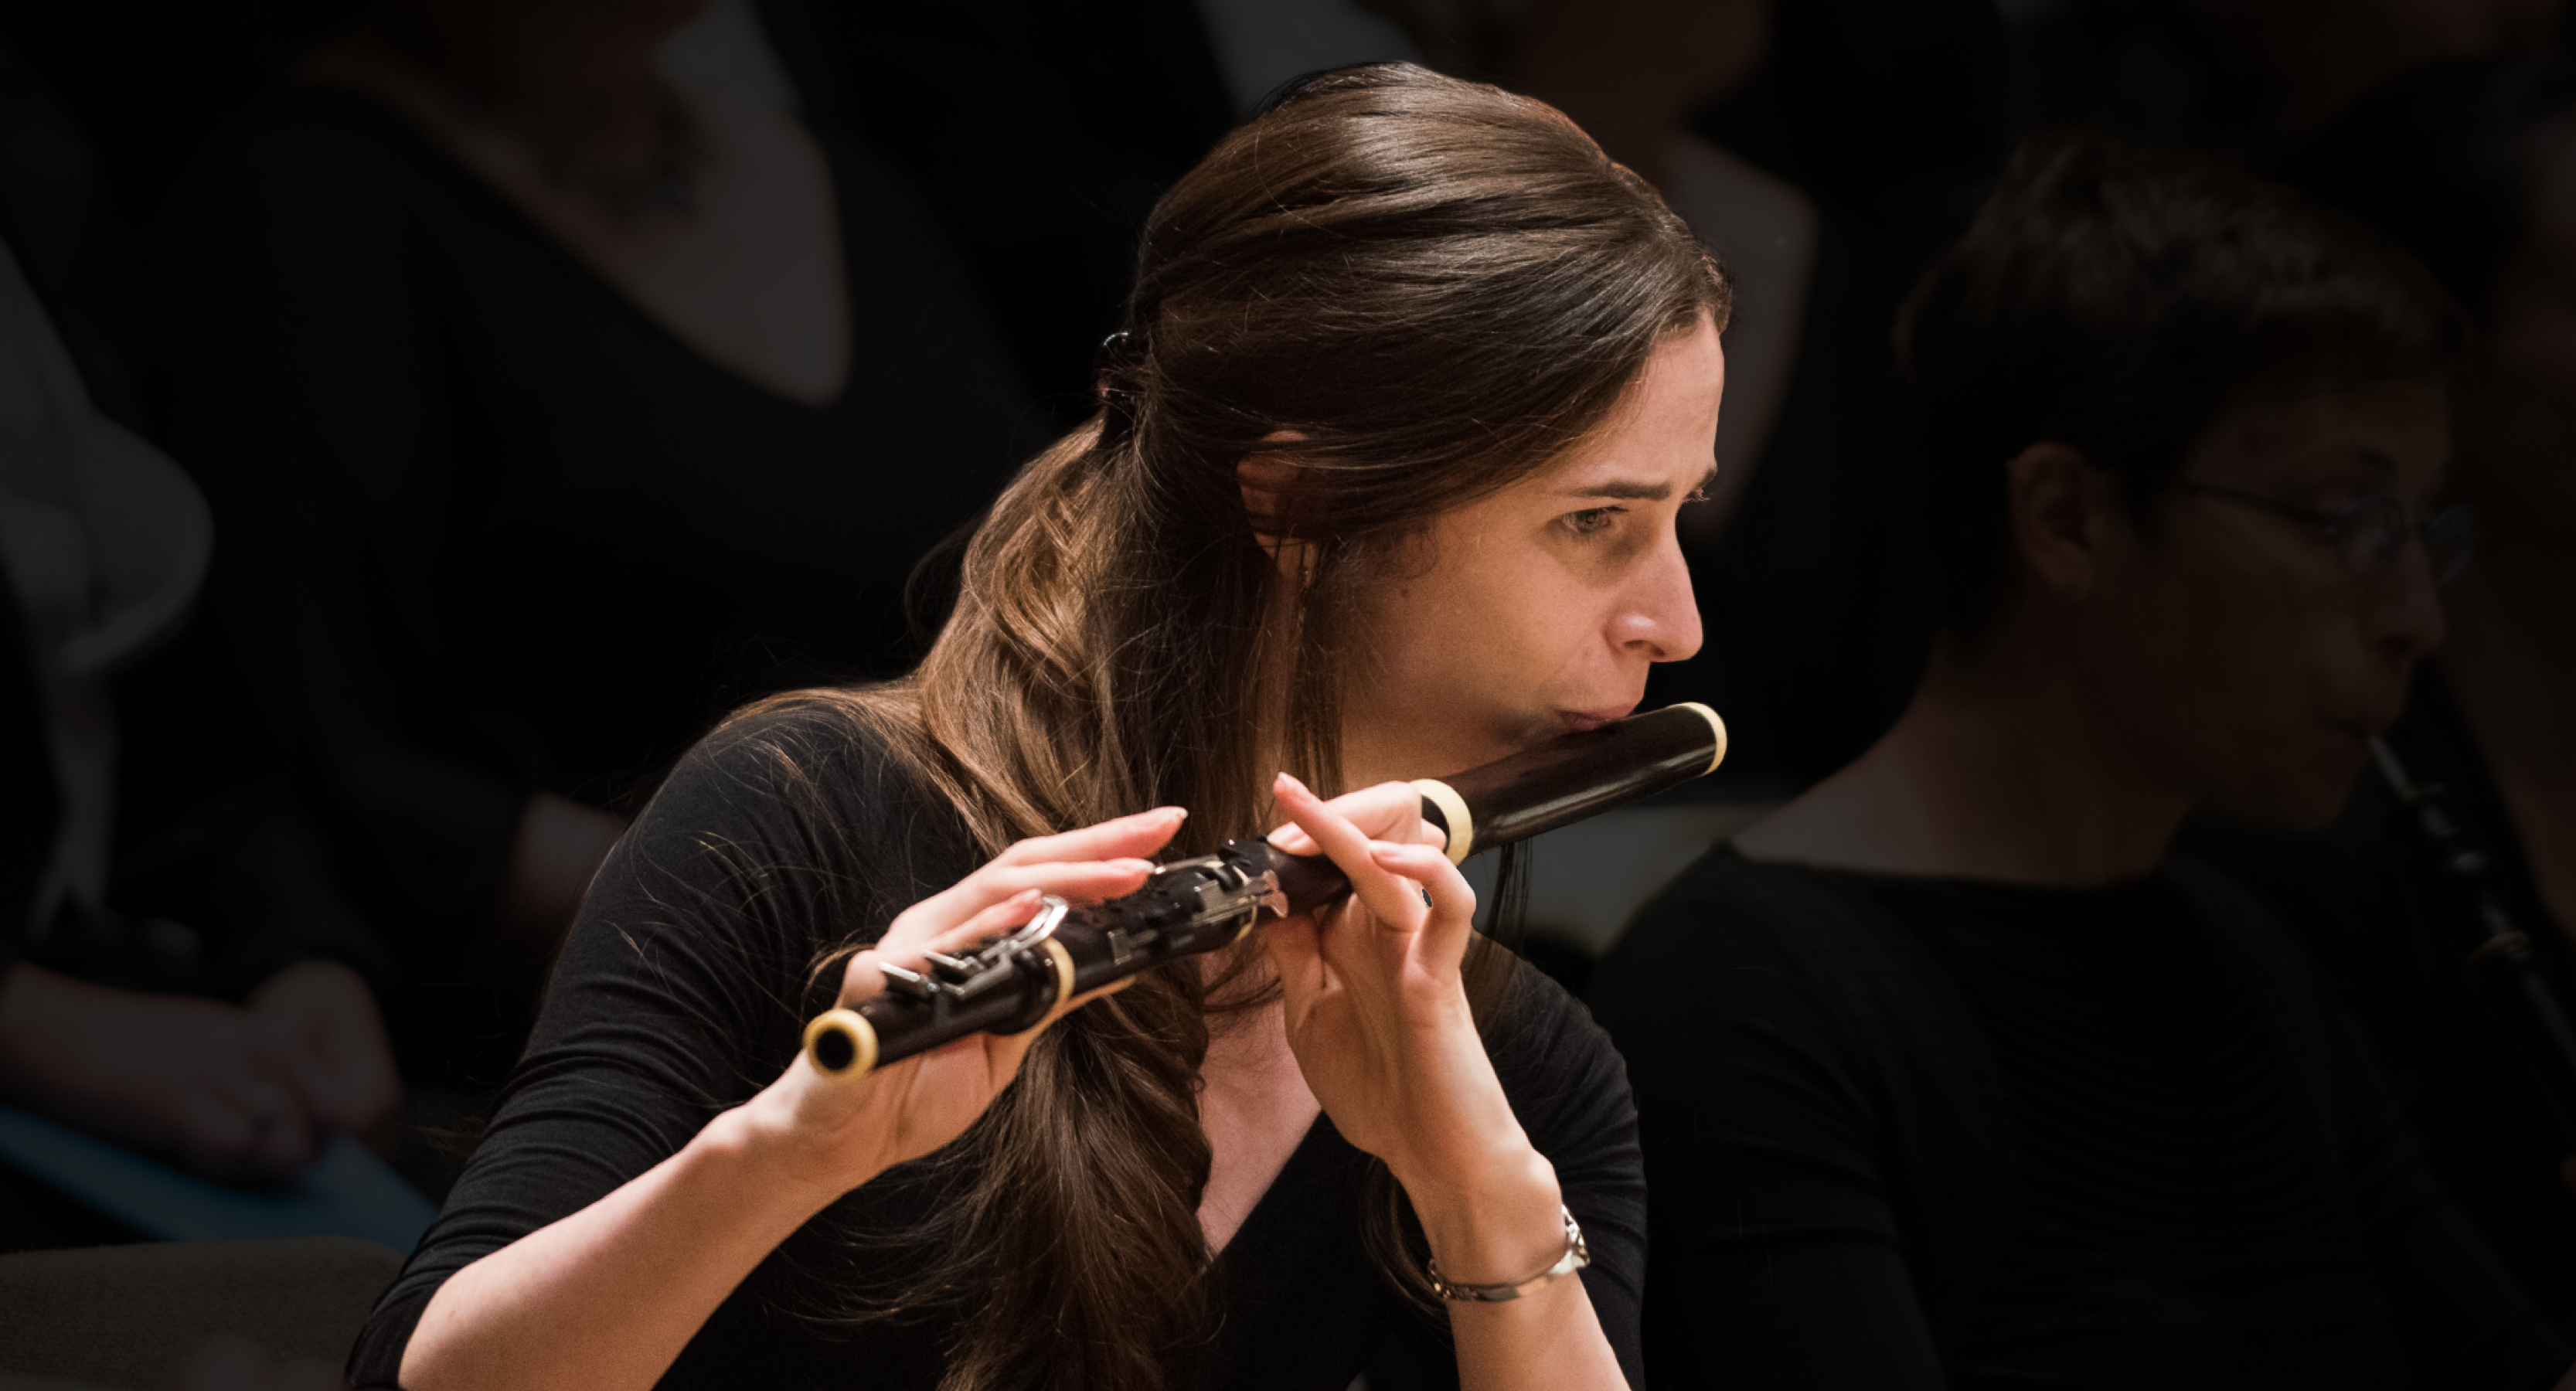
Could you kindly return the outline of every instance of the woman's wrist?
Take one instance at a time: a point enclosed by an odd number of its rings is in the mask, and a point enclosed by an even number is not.
[[[854,1174],[834,1166],[815,1152],[813,1143],[790,1128],[770,1124],[756,1103],[720,1112],[689,1144],[706,1164],[728,1172],[773,1198],[781,1211],[795,1213],[797,1226],[875,1174]]]
[[[1494,1284],[1523,1280],[1560,1259],[1565,1245],[1562,1191],[1551,1163],[1524,1143],[1516,1154],[1497,1155],[1480,1164],[1474,1172],[1434,1176],[1398,1174],[1444,1277],[1460,1284]]]

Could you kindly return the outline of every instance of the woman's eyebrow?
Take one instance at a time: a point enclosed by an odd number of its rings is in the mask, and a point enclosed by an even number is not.
[[[1663,501],[1672,495],[1672,485],[1667,482],[1646,482],[1626,480],[1611,480],[1604,482],[1560,490],[1557,495],[1567,497],[1623,500]],[[1703,489],[1715,480],[1718,470],[1714,465],[1693,487],[1693,491]]]
[[[2395,482],[2404,472],[2399,460],[2387,450],[2369,442],[2349,440],[2336,440],[2289,453],[2284,460],[2297,474],[2311,476],[2321,481],[2365,481],[2373,486],[2384,486]]]

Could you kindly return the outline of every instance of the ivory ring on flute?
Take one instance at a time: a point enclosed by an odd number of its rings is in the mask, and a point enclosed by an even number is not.
[[[803,1033],[803,1052],[819,1074],[832,1081],[852,1080],[867,1075],[875,1066],[879,1049],[877,1034],[868,1018],[854,1010],[838,1007],[812,1019]]]
[[[1710,706],[1697,702],[1682,702],[1671,708],[1689,709],[1704,718],[1710,726],[1714,739],[1714,748],[1709,764],[1702,774],[1714,772],[1724,759],[1728,750],[1728,734],[1722,718]]]
[[[1446,844],[1443,851],[1452,864],[1461,863],[1473,850],[1474,828],[1472,816],[1463,798],[1446,783],[1433,779],[1419,779],[1410,784],[1418,793],[1440,811],[1445,822]]]
[[[1052,1013],[1073,997],[1075,982],[1075,964],[1067,947],[1050,936],[1036,944],[1043,950],[1055,968],[1057,980],[1057,992],[1047,1014]],[[1042,1015],[1041,1022],[1048,1016]]]

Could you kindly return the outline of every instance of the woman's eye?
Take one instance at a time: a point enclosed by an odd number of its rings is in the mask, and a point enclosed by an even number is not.
[[[1624,514],[1627,509],[1620,507],[1603,507],[1578,511],[1567,515],[1564,519],[1564,524],[1576,537],[1588,537],[1609,529],[1617,515]]]

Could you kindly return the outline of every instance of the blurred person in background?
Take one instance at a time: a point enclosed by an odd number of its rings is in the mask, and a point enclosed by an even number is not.
[[[728,2],[765,33],[810,125],[854,132],[900,167],[927,199],[962,253],[1023,375],[1062,427],[1091,409],[1097,347],[1114,328],[1133,270],[1135,242],[1154,201],[1230,129],[1238,106],[1231,102],[1210,29],[1194,0],[959,0],[938,6],[888,7],[787,0],[719,0],[708,17],[719,22]],[[1381,56],[1351,52],[1333,62]]]
[[[2444,626],[2434,587],[2465,560],[2460,515],[2435,511],[2449,454],[2448,391],[2466,334],[2447,295],[2393,244],[2286,191],[2195,164],[2085,143],[2029,152],[1911,300],[1899,334],[1928,586],[1942,637],[1905,717],[1860,760],[1711,854],[1650,906],[1600,969],[1592,1004],[1631,1066],[1655,1207],[1646,1321],[1660,1385],[1742,1387],[2537,1387],[2574,1384],[2568,1351],[2428,1170],[2356,1031],[2282,930],[2230,879],[2169,850],[2184,815],[2198,805],[2277,825],[2330,821]]]
[[[0,825],[0,1097],[220,1178],[273,1178],[299,1170],[334,1132],[378,1138],[401,1093],[371,985],[350,963],[377,964],[363,932],[316,938],[278,929],[225,934],[125,910],[112,900],[121,740],[111,680],[189,620],[212,543],[204,502],[172,463],[93,407],[70,357],[7,251],[0,249]],[[58,1230],[15,1203],[0,1226],[0,1250],[47,1243]]]
[[[297,88],[213,144],[169,200],[158,377],[170,441],[202,481],[229,539],[224,572],[245,651],[356,895],[386,925],[447,1026],[426,1067],[489,1082],[514,1052],[538,978],[591,873],[624,824],[613,809],[725,708],[772,688],[900,670],[914,650],[904,595],[915,562],[978,511],[1014,463],[1028,402],[975,283],[906,176],[846,131],[799,118],[794,87],[754,26],[726,81],[664,73],[662,46],[701,12],[694,0],[396,3],[368,11],[304,59]]]
[[[2576,1000],[2576,747],[2566,716],[2576,701],[2576,343],[2576,72],[2561,58],[2475,60],[2422,70],[2372,93],[2288,163],[2307,189],[2367,218],[2405,243],[2467,308],[2478,334],[2455,414],[2448,496],[2478,509],[2478,560],[2443,596],[2449,635],[2438,658],[2417,670],[2405,716],[2387,738],[2412,780],[2436,784],[2496,861],[2501,901],[2529,936],[2562,1004]],[[2373,774],[2329,832],[2302,836],[2214,819],[2194,828],[2193,847],[2253,888],[2298,936],[2361,1024],[2457,1200],[2562,1328],[2576,1334],[2576,1198],[2568,1193],[2566,1120],[2527,1074],[2510,1029],[2462,968],[2466,946],[2431,877],[2395,832],[2397,794]]]
[[[2036,129],[2076,128],[2189,147],[2230,160],[2268,166],[2317,133],[2360,96],[2395,76],[2435,62],[2540,50],[2556,38],[2562,0],[2018,0],[2000,7],[2014,18],[2015,63],[2010,92],[2023,122]]]

